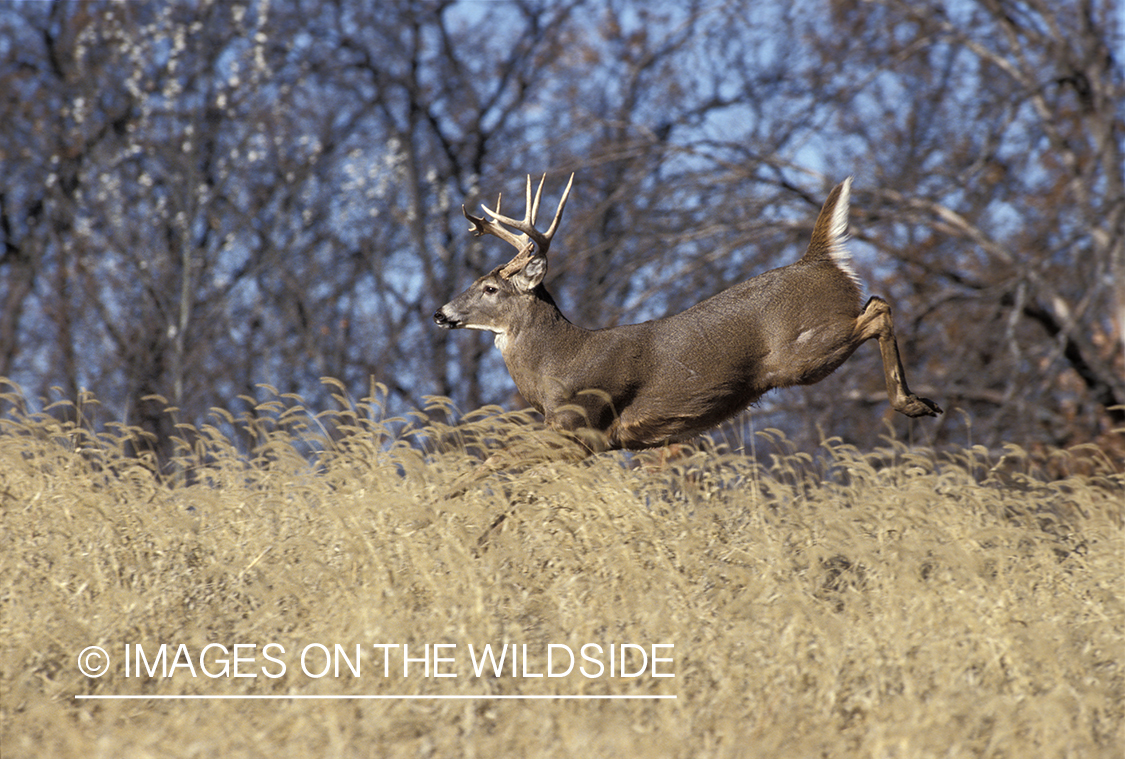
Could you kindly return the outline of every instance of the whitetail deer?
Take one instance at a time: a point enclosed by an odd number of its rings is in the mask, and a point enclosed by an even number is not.
[[[757,275],[678,314],[638,324],[594,330],[580,328],[566,319],[542,283],[547,267],[547,251],[558,228],[574,178],[572,174],[548,231],[540,233],[535,226],[544,180],[533,196],[531,178],[527,178],[525,215],[521,221],[500,215],[500,197],[494,210],[481,206],[490,218],[472,216],[463,208],[477,236],[491,234],[513,245],[518,252],[512,260],[486,274],[433,315],[439,327],[490,330],[521,396],[543,415],[548,425],[577,434],[590,450],[650,448],[689,439],[739,413],[771,389],[819,382],[835,370],[867,339],[879,340],[888,395],[893,409],[913,418],[943,413],[934,401],[916,396],[908,389],[894,334],[890,307],[882,298],[872,297],[861,307],[861,290],[845,246],[851,178],[834,187],[816,220],[808,250],[798,262]]]

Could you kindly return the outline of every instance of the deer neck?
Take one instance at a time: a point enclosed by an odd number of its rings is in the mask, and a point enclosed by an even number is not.
[[[512,321],[504,332],[496,333],[495,342],[509,365],[513,361],[535,364],[557,355],[559,345],[568,346],[588,335],[588,331],[573,324],[562,313],[549,293],[541,286],[532,293],[529,307],[520,311],[519,318]]]
[[[495,342],[519,391],[528,402],[542,411],[539,386],[545,376],[556,376],[593,333],[570,322],[558,308],[550,294],[540,286],[535,293],[529,307],[521,313],[519,319],[510,323],[505,331],[496,335]]]

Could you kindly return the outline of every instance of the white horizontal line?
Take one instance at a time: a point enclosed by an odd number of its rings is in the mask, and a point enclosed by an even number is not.
[[[127,700],[321,700],[503,700],[645,700],[676,699],[677,695],[489,695],[485,694],[457,695],[307,695],[298,694],[288,695],[253,694],[239,695],[112,695],[93,694],[89,695],[75,695],[74,699]]]

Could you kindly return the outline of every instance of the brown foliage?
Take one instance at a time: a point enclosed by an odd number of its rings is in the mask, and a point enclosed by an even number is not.
[[[127,427],[110,436],[41,415],[15,414],[0,422],[4,666],[0,674],[0,722],[5,755],[339,755],[789,757],[886,754],[961,756],[1110,756],[1119,746],[1125,723],[1125,678],[1121,660],[1123,480],[1097,452],[1054,452],[1059,467],[1093,466],[1092,475],[1044,479],[1024,452],[1013,449],[999,462],[979,447],[938,458],[897,444],[868,454],[832,441],[810,457],[775,432],[755,437],[758,462],[720,448],[703,448],[662,469],[630,468],[619,454],[495,475],[451,501],[436,498],[475,463],[475,448],[524,434],[525,424],[489,412],[449,426],[442,403],[403,429],[369,400],[313,415],[296,400],[277,397],[243,417],[220,411],[179,450],[180,478],[162,478],[153,462],[126,454]],[[579,648],[588,643],[670,644],[672,678],[473,675],[467,645],[529,644],[540,672],[548,643]],[[141,645],[152,662],[161,642],[197,657],[205,646],[242,644],[255,677],[210,676],[182,665],[166,677],[124,673],[124,645]],[[377,644],[409,644],[414,656],[427,644],[447,644],[455,679],[385,669]],[[302,674],[297,653],[313,644],[342,645],[361,671],[320,678]],[[81,701],[84,695],[177,696],[183,694],[279,697],[269,701]],[[668,701],[511,701],[494,697],[523,695],[675,695]],[[77,655],[91,644],[104,647],[112,664],[99,679],[80,674]],[[256,444],[249,460],[220,428],[238,429]],[[464,700],[373,700],[363,696],[470,696]],[[501,513],[508,515],[481,552],[477,541]],[[266,643],[288,666],[283,674],[263,656]],[[222,669],[213,648],[208,671]]]

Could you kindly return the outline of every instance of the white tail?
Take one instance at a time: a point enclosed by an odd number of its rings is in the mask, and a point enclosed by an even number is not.
[[[859,283],[845,247],[851,178],[834,187],[817,219],[807,251],[798,262],[762,274],[722,292],[677,315],[643,323],[589,331],[567,321],[542,283],[547,267],[546,253],[560,222],[573,179],[572,175],[548,232],[540,233],[534,227],[544,181],[533,195],[530,176],[527,180],[525,217],[521,220],[510,219],[484,207],[490,219],[465,214],[477,235],[493,234],[517,248],[516,257],[485,275],[433,315],[439,327],[491,330],[521,396],[545,416],[546,423],[566,431],[592,431],[582,439],[592,448],[649,448],[694,437],[744,409],[772,388],[816,383],[838,368],[865,340],[878,339],[891,407],[912,418],[943,413],[934,402],[911,393],[906,383],[887,302],[875,296],[862,305]]]

